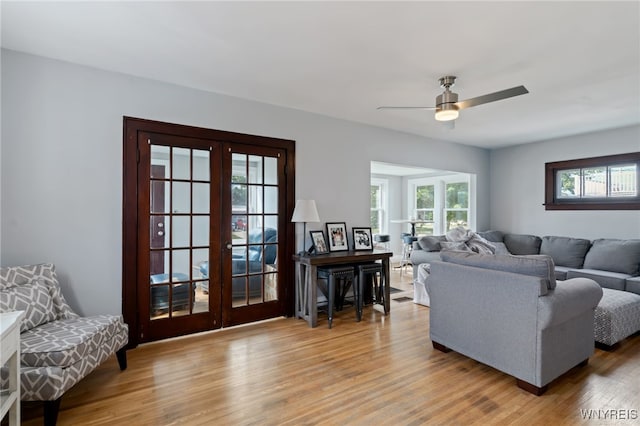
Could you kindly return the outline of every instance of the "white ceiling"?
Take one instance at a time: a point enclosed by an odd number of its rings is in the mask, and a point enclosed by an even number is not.
[[[640,123],[640,1],[486,2],[201,2],[15,2],[1,1],[1,47],[176,84],[355,121],[439,139],[488,148],[505,146]],[[451,74],[459,77],[453,90],[465,99],[523,84],[531,93],[461,111],[454,130],[434,120],[432,111],[377,111],[379,105],[432,105],[440,92],[438,77]]]

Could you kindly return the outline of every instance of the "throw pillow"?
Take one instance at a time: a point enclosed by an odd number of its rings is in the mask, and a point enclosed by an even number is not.
[[[16,286],[0,291],[0,313],[3,313],[18,310],[25,311],[25,317],[21,324],[21,332],[27,331],[39,325],[55,320],[56,318],[53,302],[48,286],[39,280],[34,280],[29,283]]]
[[[622,273],[630,275],[638,275],[640,266],[640,240],[636,239],[625,240],[613,239],[598,239],[593,241],[593,245],[587,253],[584,263],[584,269],[594,269]]]
[[[495,254],[498,255],[509,255],[511,254],[504,243],[500,242],[492,242],[495,247]]]
[[[488,254],[495,254],[495,247],[494,243],[487,240],[481,236],[475,233],[472,233],[472,237],[468,240],[466,244],[470,247],[471,250],[477,253]]]
[[[540,248],[540,254],[545,254],[552,257],[555,265],[571,268],[582,268],[585,256],[591,245],[591,241],[586,239],[564,237],[552,236],[543,236]]]
[[[539,254],[541,242],[540,237],[532,235],[512,234],[504,234],[504,242],[511,253],[515,255],[530,255]]]
[[[492,242],[493,243],[502,243],[503,241],[504,236],[502,232],[501,231],[493,230],[487,230],[489,231],[484,231],[476,233],[488,241]]]
[[[473,235],[472,231],[461,226],[450,229],[446,234],[446,240],[455,242],[459,242],[461,241],[465,242],[471,239]]]
[[[417,241],[420,248],[425,251],[441,251],[441,242],[446,241],[446,238],[443,236],[421,236]]]

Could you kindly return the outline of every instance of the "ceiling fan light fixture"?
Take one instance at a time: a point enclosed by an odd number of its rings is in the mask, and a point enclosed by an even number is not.
[[[457,119],[459,116],[459,112],[457,108],[453,105],[449,104],[450,105],[443,105],[436,110],[435,115],[435,119],[438,121],[449,121]]]
[[[454,76],[444,76],[439,79],[441,87],[444,88],[444,92],[436,97],[435,107],[429,106],[386,106],[378,107],[378,109],[408,109],[435,110],[435,120],[443,122],[449,122],[453,126],[453,121],[459,117],[459,110],[505,99],[530,93],[523,85],[459,101],[458,100],[458,94],[451,91],[450,88],[454,86],[456,77]]]

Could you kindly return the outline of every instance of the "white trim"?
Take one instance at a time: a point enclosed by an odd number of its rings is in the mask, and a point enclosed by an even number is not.
[[[388,179],[372,177],[370,180],[370,186],[376,185],[380,187],[380,205],[379,209],[382,210],[382,216],[380,226],[380,233],[384,234],[388,233],[389,225],[388,211],[389,211],[388,201],[389,197],[389,181]]]
[[[474,174],[460,173],[453,173],[434,177],[430,177],[407,179],[407,212],[409,212],[409,216],[416,216],[416,211],[415,206],[416,202],[415,195],[417,186],[423,186],[434,185],[434,227],[433,231],[435,235],[440,235],[445,233],[446,225],[445,221],[446,217],[445,199],[446,195],[445,189],[447,183],[453,183],[464,182],[468,184],[469,190],[468,209],[454,209],[457,210],[466,210],[468,224],[470,229],[475,229],[476,223],[476,178]]]

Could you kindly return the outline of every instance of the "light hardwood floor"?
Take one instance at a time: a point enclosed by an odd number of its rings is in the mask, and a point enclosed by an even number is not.
[[[322,425],[521,424],[638,424],[640,417],[640,335],[628,339],[614,352],[596,351],[586,367],[576,368],[552,383],[544,396],[536,397],[517,388],[514,378],[453,352],[447,354],[434,350],[428,337],[429,308],[410,302],[392,302],[392,311],[387,317],[370,306],[366,307],[363,321],[356,323],[354,311],[350,308],[338,313],[332,330],[327,329],[326,316],[321,315],[318,328],[310,329],[303,320],[281,319],[143,345],[128,352],[128,369],[120,373],[114,356],[63,396],[58,425]],[[42,425],[41,405],[32,403],[23,405],[23,425]],[[409,271],[401,281],[399,270],[393,270],[393,286],[409,291],[392,294],[392,299],[413,294]],[[587,410],[599,410],[600,420],[582,419]],[[615,409],[617,420],[602,420],[605,414],[610,418]]]

